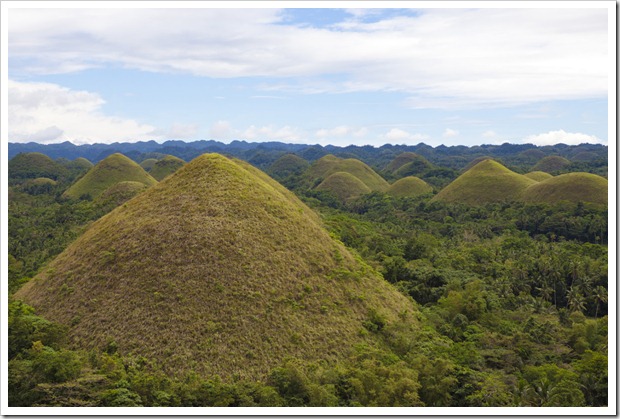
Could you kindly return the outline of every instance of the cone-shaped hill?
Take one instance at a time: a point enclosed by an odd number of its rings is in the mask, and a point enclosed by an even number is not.
[[[78,198],[87,194],[94,198],[98,197],[102,193],[111,186],[124,181],[133,181],[142,183],[148,186],[154,185],[158,182],[135,162],[120,153],[115,153],[101,161],[91,169],[62,195],[71,198]]]
[[[377,312],[390,325],[404,316],[408,325],[414,326],[414,304],[332,238],[322,226],[318,216],[285,188],[249,164],[208,153],[195,159],[161,182],[93,223],[89,229],[16,294],[50,320],[69,325],[69,341],[73,347],[102,347],[113,340],[121,352],[137,354],[156,359],[171,373],[191,370],[228,379],[236,375],[242,378],[263,378],[287,356],[310,361],[338,361],[356,343],[376,343],[374,333],[360,333]]]
[[[482,156],[476,158],[471,161],[462,169],[461,168],[461,173],[463,173],[469,170],[473,167],[477,165],[479,163],[486,160],[490,160],[495,161],[500,164],[502,163],[493,158],[489,156]]]
[[[432,164],[424,157],[412,152],[404,152],[400,154],[386,166],[385,170],[392,173],[399,172],[404,174],[406,172],[410,174],[419,174],[431,168]]]
[[[536,183],[536,181],[522,175],[513,172],[494,160],[484,160],[476,165],[453,181],[438,193],[432,200],[435,201],[466,203],[472,205],[484,204],[490,202],[498,202],[519,200],[521,193],[529,186]]]
[[[537,163],[532,167],[531,171],[553,172],[560,170],[569,165],[570,165],[570,161],[563,157],[559,156],[548,156],[543,158]]]
[[[396,197],[413,197],[425,194],[433,191],[431,186],[421,179],[413,176],[408,176],[400,179],[395,182],[387,189],[386,193]]]
[[[288,154],[284,155],[276,160],[268,169],[268,173],[276,179],[284,179],[289,176],[303,173],[309,166],[308,162],[302,158],[294,154]]]
[[[337,172],[330,175],[314,189],[328,191],[338,198],[341,202],[345,202],[352,198],[371,192],[371,189],[356,177],[346,172]]]
[[[150,175],[157,180],[160,181],[169,175],[173,173],[185,164],[185,161],[175,156],[168,155],[163,158],[155,162],[149,172]]]
[[[561,201],[579,202],[580,201],[607,205],[608,199],[608,180],[595,174],[577,172],[559,175],[532,185],[525,190],[523,194],[523,200],[527,202],[536,202],[553,203]]]
[[[113,208],[127,201],[148,188],[146,184],[134,181],[122,181],[113,185],[108,188],[95,199],[96,203],[101,206],[108,206]]]
[[[545,172],[539,171],[535,171],[524,174],[524,176],[539,182],[546,180],[553,177],[551,174]]]
[[[68,174],[67,168],[42,153],[33,152],[31,153],[19,153],[8,162],[8,174],[10,179],[33,179],[41,177],[50,178],[54,180],[58,180]]]
[[[312,164],[305,173],[306,179],[313,185],[317,186],[330,175],[337,172],[345,172],[354,176],[364,183],[372,191],[384,191],[389,187],[389,183],[367,165],[361,161],[353,158],[345,159],[341,159],[331,154],[323,157]]]
[[[145,171],[149,172],[153,167],[157,161],[157,159],[153,158],[149,158],[144,160],[140,163],[140,165]]]

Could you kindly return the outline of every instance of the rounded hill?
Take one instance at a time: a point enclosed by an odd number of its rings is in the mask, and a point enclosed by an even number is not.
[[[522,192],[529,186],[537,182],[523,175],[513,172],[494,160],[487,159],[477,164],[468,171],[464,173],[443,189],[432,199],[433,201],[454,202],[476,205],[492,202],[497,202],[514,201],[520,198]]]
[[[133,181],[142,183],[150,187],[158,182],[136,163],[120,153],[115,153],[101,161],[91,169],[62,195],[69,198],[80,198],[81,196],[88,195],[93,199],[97,197],[111,186],[117,183],[125,181]]]
[[[539,182],[542,181],[549,179],[553,177],[551,174],[545,172],[539,171],[533,171],[535,172],[530,172],[523,175],[531,179]]]
[[[167,155],[161,159],[156,161],[149,172],[150,175],[157,180],[160,181],[166,177],[173,173],[185,164],[185,161],[177,157],[171,155]]]
[[[157,161],[157,159],[153,158],[149,158],[144,160],[140,163],[140,165],[145,171],[149,172],[153,167]]]
[[[63,165],[53,160],[44,154],[35,152],[29,153],[19,153],[8,162],[8,174],[10,179],[33,179],[43,177],[58,180],[67,175],[68,171]]]
[[[43,271],[15,294],[36,308],[47,319],[67,325],[70,345],[81,348],[103,347],[113,340],[121,353],[139,355],[159,361],[168,373],[191,371],[210,376],[262,379],[288,356],[312,362],[340,361],[356,343],[378,344],[376,335],[362,332],[368,321],[378,315],[388,324],[404,321],[413,328],[416,320],[409,314],[416,310],[412,303],[326,232],[317,215],[288,190],[249,164],[214,154],[198,157],[161,182],[98,220]]]
[[[345,172],[354,176],[364,183],[371,191],[384,191],[389,187],[389,183],[378,174],[371,168],[360,160],[350,158],[348,159],[341,159],[331,154],[323,157],[312,164],[305,173],[305,176],[312,185],[318,185],[330,175],[337,172]]]
[[[543,158],[537,163],[532,167],[531,171],[540,171],[549,173],[561,170],[567,166],[570,165],[570,161],[563,157],[559,156],[548,156]]]
[[[413,197],[432,192],[432,187],[423,180],[413,176],[407,176],[409,177],[402,178],[396,181],[387,189],[386,193],[396,197]]]
[[[96,198],[95,202],[102,206],[110,206],[113,208],[127,201],[148,188],[146,184],[134,181],[122,181],[113,185],[108,188]]]
[[[297,175],[302,173],[309,167],[309,163],[302,158],[294,154],[289,153],[282,156],[269,166],[268,173],[275,178],[279,179],[283,179],[293,175]]]
[[[608,199],[608,180],[595,174],[577,172],[559,175],[540,182],[529,187],[524,191],[523,200],[529,202],[553,203],[562,201],[579,202],[588,202],[607,205]]]
[[[352,198],[371,192],[371,189],[356,177],[349,173],[345,172],[337,172],[330,175],[314,189],[319,190],[328,191],[336,197],[342,202],[345,202]]]
[[[413,174],[419,174],[431,168],[431,164],[427,159],[420,155],[412,152],[404,152],[400,154],[386,166],[385,171],[392,173],[398,172],[405,176]]]

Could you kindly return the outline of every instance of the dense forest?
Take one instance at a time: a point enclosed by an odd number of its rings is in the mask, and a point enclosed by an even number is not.
[[[252,145],[236,141],[228,150],[220,143],[187,146],[172,142],[141,149],[126,144],[86,148],[66,144],[35,149],[11,144],[9,170],[9,406],[606,406],[608,402],[608,215],[600,190],[606,191],[607,147],[590,145],[537,147],[512,145],[469,147],[396,146],[335,148],[315,146]],[[64,323],[52,321],[14,294],[26,285],[38,281],[53,260],[107,214],[116,214],[151,190],[171,182],[185,164],[207,150],[235,156],[268,173],[313,211],[336,244],[345,246],[362,268],[405,296],[415,310],[394,319],[380,309],[368,309],[358,339],[339,360],[310,361],[295,357],[284,358],[261,377],[204,375],[190,369],[170,374],[163,361],[127,351],[113,339],[90,349],[71,342],[71,330],[84,321],[79,315]],[[538,193],[497,200],[489,193],[481,166],[496,176]],[[280,187],[257,170],[239,163],[226,169],[234,181],[243,168],[244,176],[269,191]],[[475,174],[474,189],[482,192],[472,201],[462,200],[464,186],[444,200],[438,193],[450,185],[471,184]],[[580,177],[572,189],[575,199],[558,198],[559,178],[578,172]],[[105,169],[138,174],[131,178],[119,176],[114,185],[96,183]],[[175,167],[154,180],[153,167],[164,158]],[[70,300],[80,292],[67,282],[60,289],[58,296]],[[112,264],[121,262],[114,250],[101,249],[101,258]],[[350,305],[369,303],[372,295],[350,294]],[[298,311],[310,304],[309,297],[285,302]],[[323,301],[319,311],[332,313],[342,309]],[[540,199],[543,182],[554,190]],[[292,346],[306,337],[292,335]],[[339,276],[356,276],[348,271],[336,271]],[[188,168],[181,176],[196,176]],[[208,333],[220,333],[214,323]],[[247,353],[247,363],[258,355]],[[309,285],[300,294],[314,292]],[[278,208],[280,219],[289,216]],[[361,282],[357,277],[340,281]]]

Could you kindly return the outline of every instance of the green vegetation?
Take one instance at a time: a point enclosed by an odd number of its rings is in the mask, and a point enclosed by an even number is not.
[[[390,173],[394,173],[399,177],[418,175],[432,168],[432,164],[426,159],[424,157],[412,152],[405,152],[400,154],[386,166],[385,171]]]
[[[408,176],[400,179],[395,182],[387,189],[386,193],[396,197],[414,197],[432,192],[432,187],[422,180],[413,176]]]
[[[294,154],[289,153],[282,156],[271,165],[267,171],[267,173],[276,179],[283,180],[291,176],[299,175],[305,171],[309,167],[309,163],[302,158]]]
[[[156,161],[152,166],[149,172],[150,175],[158,181],[162,180],[166,177],[173,173],[185,164],[184,161],[174,156],[168,155],[161,159]]]
[[[540,203],[517,199],[469,203],[434,200],[431,194],[400,196],[373,190],[342,202],[329,192],[316,190],[300,170],[284,179],[295,194],[245,161],[204,154],[151,188],[134,181],[113,184],[94,200],[61,198],[77,171],[57,180],[9,177],[9,353],[9,406],[606,406],[608,402],[608,218],[606,202],[595,203],[607,190],[607,180],[590,174],[560,175],[537,182],[530,179],[524,195],[539,190]],[[488,197],[485,179],[495,177],[502,189],[521,176],[494,162],[483,162],[462,175]],[[457,170],[438,165],[423,175],[435,187],[455,175]],[[606,162],[567,165],[566,170],[577,167],[606,168]],[[502,162],[535,157],[529,156],[502,155]],[[458,155],[453,158],[464,166],[469,159]]]
[[[389,186],[388,182],[368,166],[364,163],[356,159],[341,159],[332,155],[327,155],[313,163],[304,175],[308,182],[312,186],[317,186],[330,175],[339,172],[343,172],[348,173],[362,181],[371,191],[385,191]]]
[[[538,202],[553,203],[561,201],[565,201],[578,202],[582,201],[607,205],[608,185],[608,180],[600,176],[588,173],[569,173],[556,176],[540,182],[527,188],[523,194],[523,200],[530,202]]]
[[[145,171],[150,172],[153,167],[158,160],[154,158],[147,158],[140,163],[140,165]]]
[[[569,160],[563,157],[559,156],[548,156],[543,158],[534,165],[531,169],[531,171],[540,171],[550,173],[557,172],[565,168],[571,164]]]
[[[58,180],[68,176],[69,172],[64,166],[54,161],[44,154],[33,152],[35,153],[20,153],[10,160],[8,165],[11,179],[15,180],[20,179],[31,179],[43,177]]]
[[[117,153],[109,156],[96,165],[87,173],[67,190],[65,191],[64,196],[68,198],[78,199],[84,196],[88,196],[93,199],[97,197],[111,186],[119,182],[126,181],[133,181],[140,182],[150,187],[158,182],[147,173],[139,165],[123,155]]]
[[[461,171],[463,173],[469,170],[481,162],[485,161],[486,160],[491,160],[503,165],[500,161],[489,156],[480,156],[470,161]]]
[[[525,188],[537,182],[529,178],[511,171],[496,161],[487,159],[477,164],[443,189],[434,197],[432,201],[445,202],[464,203],[472,205],[479,205],[492,202],[508,202],[518,200]]]
[[[549,179],[553,177],[551,174],[545,172],[539,171],[533,171],[535,172],[530,172],[523,175],[533,180],[540,182]]]
[[[314,189],[318,191],[326,191],[332,194],[340,201],[344,203],[353,198],[359,197],[360,195],[371,192],[371,189],[355,176],[345,172],[337,172],[330,175]]]

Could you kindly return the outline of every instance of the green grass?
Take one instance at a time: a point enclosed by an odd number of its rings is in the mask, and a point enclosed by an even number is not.
[[[431,163],[424,157],[412,152],[404,152],[400,154],[386,166],[385,171],[388,172],[395,173],[400,169],[407,165],[407,167],[403,169],[403,172],[418,169],[418,171],[422,171],[428,169],[432,167]]]
[[[496,159],[489,156],[482,156],[476,158],[471,161],[462,169],[461,168],[461,173],[463,173],[469,170],[473,167],[477,165],[479,163],[486,160],[491,160],[496,162],[500,164],[503,164]]]
[[[150,187],[158,182],[147,173],[139,165],[120,153],[115,153],[102,160],[90,170],[62,195],[69,198],[79,198],[84,195],[89,195],[93,198],[97,197],[111,186],[117,183],[125,181],[133,181],[142,183]]]
[[[167,155],[161,159],[156,161],[153,165],[149,173],[152,177],[159,181],[163,180],[166,177],[173,173],[185,164],[185,161],[177,157],[171,155]]]
[[[44,154],[34,152],[32,153],[19,153],[8,162],[8,171],[10,179],[32,179],[42,177],[50,178],[54,180],[58,180],[68,174],[67,169],[61,164],[53,160]]]
[[[568,173],[553,177],[530,186],[523,192],[523,201],[530,202],[554,203],[564,201],[578,202],[580,201],[606,205],[608,197],[608,180],[600,176],[588,173]]]
[[[111,206],[113,208],[127,201],[148,188],[148,186],[142,182],[132,181],[122,181],[111,186],[98,196],[94,201],[99,205]]]
[[[551,174],[541,171],[533,171],[535,172],[530,172],[523,175],[531,179],[539,182],[542,181],[549,179],[553,177]]]
[[[274,162],[271,165],[267,171],[270,175],[279,179],[283,179],[291,175],[300,174],[309,167],[309,163],[304,159],[294,154],[285,154]]]
[[[522,175],[513,172],[494,160],[487,159],[479,163],[453,181],[438,193],[431,201],[438,201],[464,203],[472,205],[479,205],[491,202],[506,202],[518,200],[525,188],[537,182]]]
[[[350,158],[348,159],[341,159],[332,155],[327,155],[316,161],[310,167],[305,173],[305,177],[310,185],[317,186],[330,175],[337,172],[345,172],[354,176],[364,183],[372,191],[384,191],[389,187],[389,183],[367,165],[359,160]]]
[[[432,187],[423,180],[413,176],[408,176],[400,179],[395,182],[387,189],[386,193],[396,197],[413,197],[432,192]]]
[[[289,356],[310,362],[336,362],[343,359],[355,343],[380,345],[375,334],[364,332],[370,313],[377,312],[389,325],[403,321],[415,328],[415,305],[327,233],[317,215],[288,190],[249,164],[214,154],[197,157],[173,174],[93,223],[89,229],[15,295],[35,306],[45,318],[69,326],[69,344],[76,348],[102,348],[113,339],[122,354],[132,353],[159,360],[168,373],[192,372],[212,376],[264,379],[267,373]]]
[[[335,196],[342,202],[346,202],[351,199],[367,193],[371,193],[371,189],[355,176],[346,172],[337,172],[330,175],[314,189],[327,191],[331,193]]]
[[[549,173],[554,172],[560,170],[569,165],[570,165],[570,161],[563,157],[559,156],[548,156],[543,158],[531,168],[531,171],[540,171]]]
[[[143,160],[140,164],[140,165],[145,171],[149,172],[153,167],[158,160],[154,158],[150,158]]]

